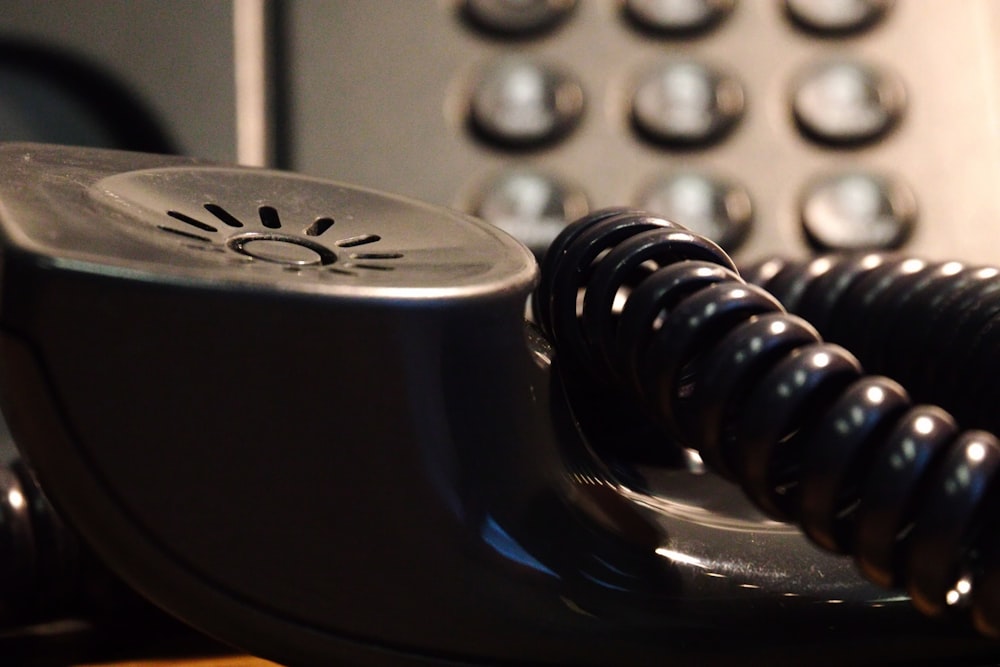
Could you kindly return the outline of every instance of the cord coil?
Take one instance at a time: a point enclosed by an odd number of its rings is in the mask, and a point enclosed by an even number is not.
[[[659,217],[628,209],[605,209],[573,223],[555,240],[542,264],[542,276],[533,304],[536,320],[555,345],[563,361],[583,370],[596,382],[625,388],[672,437],[697,450],[711,469],[740,484],[755,504],[774,518],[798,523],[811,539],[828,550],[852,555],[868,578],[885,587],[903,587],[924,614],[941,615],[952,609],[968,610],[979,631],[1000,636],[1000,532],[996,528],[1000,440],[984,430],[960,431],[950,413],[929,405],[916,405],[900,384],[888,377],[865,375],[857,358],[841,345],[824,342],[811,323],[787,312],[774,296],[740,278],[731,259],[715,244]],[[911,320],[893,322],[892,317],[912,316],[937,301],[942,328],[975,297],[1000,293],[994,273],[939,265],[922,265],[882,258],[846,261],[823,270],[802,271],[808,265],[760,264],[750,273],[832,332],[832,339],[864,351],[861,358],[905,359],[909,349],[895,349],[892,337]],[[976,326],[1000,313],[1000,297],[995,297],[987,311],[962,319],[951,341],[964,344]],[[874,342],[857,335],[873,328],[881,331]],[[911,339],[931,337],[932,331],[908,330]],[[927,371],[911,361],[907,378]],[[960,290],[947,280],[957,275],[966,283]],[[890,313],[888,320],[873,316],[881,309]],[[942,384],[937,393],[956,387]]]
[[[787,309],[813,323],[825,339],[853,350],[867,370],[888,375],[903,383],[917,400],[945,406],[962,425],[1000,433],[1000,413],[993,408],[998,402],[1000,386],[994,381],[1000,370],[1000,270],[993,267],[968,266],[956,261],[933,263],[909,257],[874,253],[824,256],[808,261],[765,260],[747,268],[743,277],[773,294]]]

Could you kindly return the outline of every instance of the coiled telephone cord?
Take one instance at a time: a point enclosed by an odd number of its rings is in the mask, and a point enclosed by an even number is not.
[[[811,322],[825,339],[851,349],[868,371],[887,375],[902,383],[916,400],[940,405],[948,409],[962,425],[1000,433],[1000,384],[995,381],[1000,372],[1000,272],[997,268],[968,266],[956,261],[932,263],[912,258],[875,253],[825,256],[807,261],[766,260],[744,269],[743,278],[769,291],[790,311]]]
[[[1000,479],[1000,441],[986,429],[961,431],[946,410],[916,401],[893,378],[863,373],[861,362],[841,344],[855,350],[866,366],[912,384],[918,401],[950,399],[962,423],[995,429],[1000,418],[992,410],[997,368],[991,346],[1000,328],[1000,284],[996,271],[870,255],[797,263],[765,262],[751,268],[749,277],[766,285],[836,342],[824,342],[813,324],[787,312],[775,296],[739,277],[732,260],[715,244],[665,220],[633,209],[606,209],[573,223],[556,239],[542,263],[542,277],[533,302],[535,318],[565,362],[597,381],[628,391],[675,440],[698,451],[711,470],[740,484],[755,504],[772,517],[796,523],[820,547],[855,557],[863,573],[880,586],[904,588],[921,611],[932,616],[960,610],[985,634],[1000,635]]]

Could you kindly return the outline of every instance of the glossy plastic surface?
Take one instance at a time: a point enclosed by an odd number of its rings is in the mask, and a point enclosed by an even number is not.
[[[738,661],[773,664],[941,661],[967,664],[1000,658],[1000,647],[950,625],[920,619],[905,599],[862,584],[850,563],[822,554],[790,527],[764,519],[719,478],[685,469],[637,465],[627,446],[649,438],[616,400],[575,381],[521,314],[535,275],[530,253],[505,236],[465,217],[337,184],[268,172],[214,169],[172,158],[33,146],[0,149],[0,370],[4,415],[48,494],[118,573],[159,605],[204,631],[273,660],[298,664],[707,664]],[[250,259],[213,235],[248,233],[262,207],[273,207],[305,230],[324,217],[364,224],[345,238],[376,234],[388,249],[405,255],[393,269],[322,275],[324,269]],[[191,240],[158,229],[180,212],[205,222],[183,203],[227,206],[245,226],[205,233],[221,253],[184,247]],[[142,192],[106,186],[145,178]],[[411,260],[421,239],[427,261]]]

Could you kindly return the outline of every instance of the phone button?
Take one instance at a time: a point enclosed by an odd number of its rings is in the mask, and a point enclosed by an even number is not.
[[[489,67],[483,72],[473,91],[469,109],[471,125],[482,138],[510,147],[528,147],[542,144],[559,138],[574,126],[582,114],[584,106],[584,95],[581,85],[568,74],[555,68],[526,58],[508,57]]]
[[[917,215],[915,199],[909,189],[897,179],[865,173],[847,173],[821,178],[808,186],[802,201],[801,220],[805,234],[812,245],[821,250],[846,250],[887,249],[899,247],[909,236]]]
[[[575,7],[575,0],[466,0],[462,8],[467,19],[483,29],[513,35],[521,35],[546,30],[561,21]]]
[[[785,7],[790,18],[803,28],[823,33],[842,33],[858,31],[869,27],[880,20],[891,4],[891,0],[785,0]]]
[[[549,174],[531,169],[519,168],[503,172],[486,184],[474,209],[474,214],[516,237],[540,257],[558,234],[569,222],[585,215],[589,207],[587,198],[581,189]]]
[[[905,89],[898,78],[886,71],[852,61],[829,61],[809,68],[799,76],[793,87],[792,101],[793,113],[800,130],[808,137],[817,141],[835,144],[857,144],[877,139],[888,131],[900,118],[905,104]]]
[[[646,30],[662,33],[683,34],[697,32],[711,28],[728,15],[734,4],[734,0],[626,0],[624,6],[627,16],[639,27]]]
[[[743,114],[745,104],[743,88],[734,77],[703,63],[688,61],[662,62],[646,72],[640,78],[632,100],[632,117],[635,128],[649,140],[673,145],[690,147],[708,144],[721,139]]]
[[[752,207],[750,197],[744,187],[717,177],[690,172],[669,175],[652,181],[639,193],[638,206],[682,225],[694,232],[710,239],[728,251],[734,251],[745,238],[752,221]]]

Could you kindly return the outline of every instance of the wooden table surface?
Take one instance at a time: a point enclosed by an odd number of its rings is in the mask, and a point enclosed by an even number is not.
[[[77,621],[62,621],[12,630],[0,631],[0,665],[15,667],[162,667],[167,665],[181,667],[276,667],[276,663],[244,655],[207,637],[165,616],[155,616],[133,621],[118,619],[97,623]]]
[[[176,659],[131,660],[112,662],[78,663],[73,667],[163,667],[167,666],[176,667],[276,667],[276,663],[257,658],[244,656],[217,656],[213,657]]]

